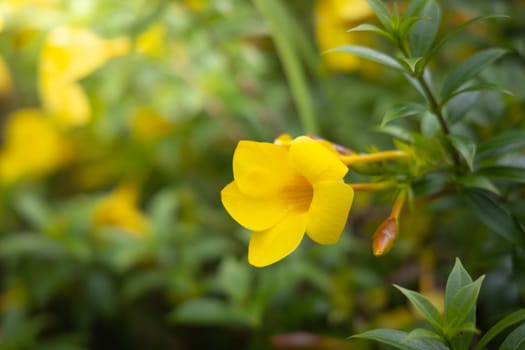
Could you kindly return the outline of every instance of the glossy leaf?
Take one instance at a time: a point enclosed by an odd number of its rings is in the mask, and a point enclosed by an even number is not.
[[[442,328],[442,318],[439,312],[436,308],[430,301],[430,300],[421,294],[404,288],[397,285],[393,285],[404,294],[419,312],[430,324],[436,331],[441,332]]]
[[[341,52],[355,55],[387,66],[401,70],[403,70],[403,68],[394,58],[376,50],[367,47],[355,45],[346,45],[325,51],[324,54],[328,54],[332,52]]]
[[[414,339],[407,342],[402,342],[408,335],[408,333],[402,331],[387,329],[377,329],[369,331],[349,337],[352,339],[366,339],[375,341],[392,346],[398,349],[405,350],[447,350],[447,348],[442,344],[436,341],[425,339]]]
[[[493,326],[487,332],[479,341],[474,350],[480,350],[484,349],[487,344],[494,338],[504,330],[520,322],[525,321],[525,309],[521,309],[516,311],[502,319]]]
[[[407,117],[417,115],[426,111],[426,107],[420,104],[414,103],[405,103],[399,104],[394,106],[387,110],[385,114],[381,123],[381,127],[385,125],[391,121],[398,119]]]
[[[423,19],[414,24],[409,35],[409,42],[412,56],[419,57],[424,56],[433,44],[439,28],[441,20],[441,9],[438,3],[434,0],[429,0],[424,5],[419,14],[423,17]]]
[[[451,299],[445,312],[445,316],[447,327],[451,327],[451,329],[462,327],[463,323],[475,312],[476,303],[484,276],[482,276],[475,281],[468,284],[459,289],[455,295]]]
[[[477,156],[477,159],[483,159],[495,156],[524,148],[525,148],[525,130],[511,130],[500,134],[486,141],[479,145]]]
[[[350,29],[346,31],[349,32],[357,32],[361,31],[372,32],[379,35],[383,36],[389,39],[389,40],[393,40],[393,39],[392,35],[388,32],[372,24],[364,23]]]
[[[511,332],[505,339],[498,350],[523,350],[525,347],[525,323],[524,323]]]
[[[495,196],[486,191],[473,188],[466,188],[465,197],[469,206],[477,216],[479,220],[494,232],[509,241],[515,243],[519,241],[523,241],[523,234],[522,230],[504,204]]]
[[[373,10],[376,16],[379,21],[388,32],[391,28],[390,22],[391,16],[390,12],[388,8],[382,0],[366,0],[367,2]]]
[[[503,166],[494,166],[482,168],[477,171],[477,174],[496,179],[514,182],[521,183],[525,183],[525,168],[521,167]]]
[[[506,50],[499,48],[489,48],[476,53],[450,72],[448,77],[443,86],[441,91],[441,95],[444,100],[449,99],[452,94],[465,83],[476,76],[488,66],[506,53]]]
[[[476,146],[472,139],[458,135],[450,135],[450,139],[453,145],[463,158],[466,162],[468,166],[471,171],[473,170],[473,163],[476,150]]]

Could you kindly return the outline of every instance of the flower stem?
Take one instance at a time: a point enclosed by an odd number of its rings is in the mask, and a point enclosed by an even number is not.
[[[377,162],[396,159],[408,158],[410,156],[406,152],[399,150],[388,151],[380,152],[369,154],[345,155],[341,155],[337,156],[347,165],[351,165],[365,163]]]
[[[350,185],[354,191],[377,191],[392,187],[396,185],[396,183],[391,181],[382,181],[384,182],[370,183],[354,183],[350,184]]]

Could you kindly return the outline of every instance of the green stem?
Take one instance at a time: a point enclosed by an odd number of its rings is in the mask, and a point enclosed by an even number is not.
[[[303,130],[309,134],[318,134],[318,128],[314,113],[313,107],[309,93],[306,79],[299,60],[293,48],[286,35],[287,30],[277,19],[275,13],[279,12],[275,0],[253,0],[253,2],[268,24],[274,40],[279,57],[283,65],[298,112]]]

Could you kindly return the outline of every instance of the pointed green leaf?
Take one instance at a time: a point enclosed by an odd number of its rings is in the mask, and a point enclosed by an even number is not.
[[[374,128],[375,131],[385,134],[389,135],[395,138],[408,143],[412,143],[414,139],[414,138],[413,134],[409,131],[402,127],[395,126],[391,125],[385,125],[385,126]]]
[[[405,350],[448,350],[445,346],[439,342],[427,339],[416,339],[406,342],[402,342],[408,335],[408,333],[402,331],[387,329],[377,329],[369,331],[349,337],[352,339],[366,339],[375,341],[392,346],[398,349]]]
[[[479,146],[478,150],[477,159],[483,159],[494,156],[525,148],[525,130],[510,130],[496,136],[484,142]]]
[[[399,59],[399,61],[405,68],[405,70],[414,73],[419,72],[420,68],[420,63],[422,62],[423,58],[424,57],[417,57],[407,58],[403,57]]]
[[[492,178],[514,182],[521,183],[525,183],[525,168],[520,167],[504,166],[494,166],[490,167],[480,168],[476,173],[480,175]]]
[[[424,19],[414,24],[409,35],[409,42],[412,55],[417,57],[422,56],[432,47],[440,25],[441,19],[441,9],[438,3],[434,0],[429,0],[424,5],[420,12],[420,14]]]
[[[474,142],[469,138],[463,136],[457,135],[450,135],[450,139],[452,144],[464,159],[468,166],[471,171],[473,170],[473,162],[476,150],[476,146]]]
[[[397,285],[394,285],[397,289],[401,291],[409,300],[421,314],[430,324],[436,331],[441,332],[442,330],[442,318],[439,312],[433,304],[424,296],[419,293],[404,288]]]
[[[498,322],[492,327],[488,331],[479,341],[474,350],[480,350],[484,349],[487,344],[494,338],[504,330],[509,327],[517,323],[521,322],[525,320],[525,309],[520,309],[522,310],[518,310],[507,316]]]
[[[493,193],[500,196],[500,190],[486,177],[482,176],[477,173],[473,173],[463,177],[459,178],[459,183],[466,187],[470,187],[482,189]]]
[[[340,52],[352,54],[384,65],[401,70],[403,70],[403,68],[394,58],[376,50],[367,47],[355,45],[346,45],[325,51],[323,54],[326,54],[334,52]]]
[[[389,109],[387,111],[383,117],[381,124],[381,127],[394,120],[411,116],[417,115],[425,112],[427,109],[426,107],[420,104],[414,103],[405,103],[396,105]]]
[[[515,243],[523,240],[523,234],[522,230],[510,212],[502,202],[494,195],[486,191],[474,188],[465,188],[465,197],[469,206],[477,216],[479,220],[493,231],[509,241]]]
[[[459,328],[458,331],[462,328],[464,322],[468,320],[475,312],[476,303],[484,276],[483,276],[459,289],[458,291],[450,301],[448,307],[445,311],[445,316],[447,327],[450,327],[450,330],[454,330],[454,328]]]
[[[446,105],[446,120],[450,126],[464,119],[477,101],[478,101],[480,94],[478,91],[473,91],[460,94],[448,100],[448,102]]]
[[[420,14],[421,10],[425,4],[426,0],[411,0],[408,5],[406,10],[404,14],[404,16],[408,18],[410,17],[417,16]]]
[[[441,127],[437,118],[431,111],[426,111],[426,112],[422,114],[420,121],[420,126],[421,134],[426,137],[430,138],[434,136],[437,132],[441,130]]]
[[[406,343],[412,340],[419,339],[430,339],[438,341],[444,343],[444,338],[440,335],[430,330],[421,328],[417,328],[413,330],[401,341],[404,343]]]
[[[511,332],[505,339],[498,350],[521,350],[525,349],[525,323],[524,323]]]
[[[372,24],[364,23],[352,28],[347,30],[347,32],[356,32],[361,31],[372,32],[385,37],[392,41],[394,40],[391,34],[388,32]]]
[[[391,15],[389,10],[382,0],[366,0],[374,12],[379,21],[387,31],[390,31],[391,27],[390,23]]]
[[[489,15],[485,15],[476,17],[464,23],[451,31],[444,37],[434,45],[431,48],[428,52],[426,56],[429,58],[438,52],[445,44],[471,25],[481,21],[489,19],[504,18],[510,18],[510,16],[504,15],[494,14]]]
[[[476,76],[489,65],[502,56],[508,51],[500,48],[489,48],[479,52],[470,57],[456,68],[452,70],[444,84],[441,91],[441,95],[444,100],[449,99],[452,94],[465,83]]]
[[[417,22],[427,19],[427,18],[419,16],[415,17],[408,17],[408,15],[405,15],[401,20],[401,22],[398,29],[398,34],[400,38],[405,38],[412,29]]]
[[[442,101],[443,106],[451,99],[457,96],[468,92],[479,91],[495,91],[511,96],[515,96],[512,92],[500,86],[495,84],[485,83],[476,83],[457,90],[453,93],[446,99]]]
[[[447,310],[452,300],[456,295],[460,289],[469,284],[473,282],[472,278],[465,269],[462,264],[459,258],[456,258],[454,266],[451,272],[448,277],[445,290],[445,310]]]

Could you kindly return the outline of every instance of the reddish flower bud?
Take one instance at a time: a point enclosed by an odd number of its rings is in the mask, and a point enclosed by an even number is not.
[[[381,256],[387,253],[391,249],[396,238],[398,233],[398,226],[397,219],[391,216],[389,216],[379,227],[374,234],[373,237],[372,249],[375,256]]]

